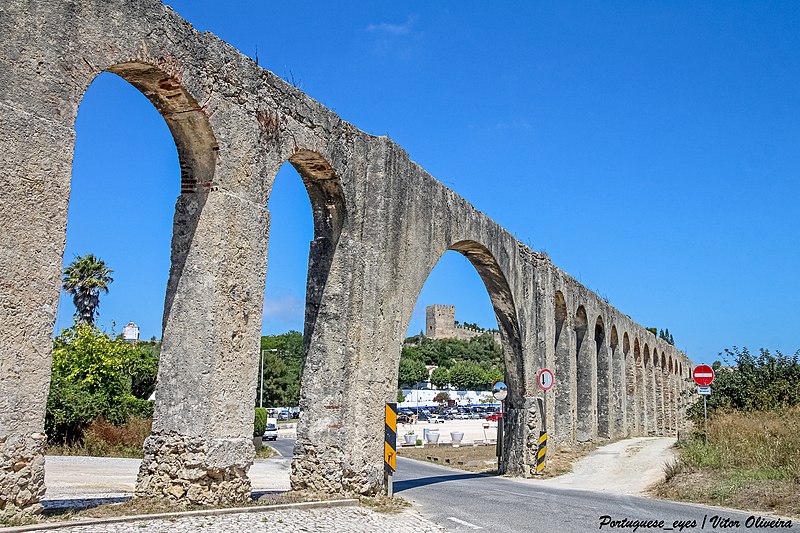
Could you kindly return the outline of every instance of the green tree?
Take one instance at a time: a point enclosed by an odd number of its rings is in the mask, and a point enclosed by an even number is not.
[[[63,271],[62,288],[73,296],[73,302],[76,308],[75,317],[79,323],[93,325],[99,306],[99,296],[101,292],[108,292],[108,286],[113,280],[110,275],[113,271],[106,267],[105,263],[90,253],[84,256],[79,256],[68,266]]]
[[[421,381],[425,381],[428,377],[428,373],[425,365],[422,361],[409,357],[402,357],[401,355],[398,377],[398,386],[412,386]]]
[[[267,420],[267,412],[266,408],[262,408],[256,407],[254,414],[254,427],[253,436],[258,437],[262,436],[266,430]]]
[[[674,339],[667,327],[667,329],[663,330],[659,330],[658,337],[663,340],[669,344],[674,346]]]
[[[504,374],[503,370],[497,367],[492,367],[485,370],[484,375],[483,388],[489,389],[494,382],[500,381],[504,381]]]
[[[431,383],[438,389],[446,388],[450,383],[450,377],[448,369],[445,367],[437,367],[431,372],[430,379]]]
[[[450,384],[458,390],[477,390],[485,387],[485,374],[482,368],[477,364],[470,362],[457,362],[450,370]]]
[[[261,347],[263,359],[263,404],[270,407],[287,406],[297,406],[299,402],[301,379],[305,361],[305,357],[302,334],[297,331],[291,331],[281,335],[265,336],[261,337]],[[256,395],[255,405],[259,406],[258,389]],[[261,381],[256,386],[260,387]]]
[[[102,417],[114,424],[123,424],[131,415],[152,416],[152,403],[134,395],[134,381],[147,382],[154,381],[157,368],[157,354],[121,340],[112,339],[93,326],[76,322],[72,328],[65,330],[54,340],[51,384],[45,420],[46,432],[51,441],[72,443],[80,440],[86,426],[96,418]]]
[[[161,344],[155,341],[145,341],[129,347],[129,351],[127,356],[124,361],[124,373],[131,377],[131,394],[137,398],[144,399],[148,399],[155,389]]]

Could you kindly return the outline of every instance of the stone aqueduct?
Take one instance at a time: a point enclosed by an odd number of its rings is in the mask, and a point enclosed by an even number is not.
[[[0,4],[0,89],[1,93],[0,210],[0,510],[36,510],[44,492],[43,423],[50,373],[52,336],[59,294],[77,110],[88,84],[101,72],[116,73],[141,91],[159,110],[174,136],[180,161],[182,191],[176,204],[154,424],[137,482],[137,494],[202,503],[241,501],[249,495],[248,469],[252,460],[252,399],[256,381],[270,217],[265,207],[278,169],[287,161],[299,171],[312,203],[315,231],[310,250],[305,329],[307,356],[301,403],[304,413],[291,474],[293,488],[327,492],[368,494],[382,491],[383,402],[394,398],[400,349],[416,300],[429,273],[447,250],[462,252],[478,271],[492,300],[505,352],[509,388],[505,467],[511,475],[530,476],[541,422],[536,407],[536,373],[543,367],[555,368],[556,384],[548,399],[548,427],[557,443],[627,435],[665,435],[677,432],[688,400],[691,361],[516,239],[418,166],[390,138],[369,136],[211,34],[199,32],[156,0],[9,0]]]

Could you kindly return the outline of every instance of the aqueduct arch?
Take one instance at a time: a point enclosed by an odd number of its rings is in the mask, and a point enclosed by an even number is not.
[[[154,430],[147,442],[136,493],[198,503],[241,501],[250,493],[246,474],[252,459],[252,395],[256,379],[269,220],[265,207],[277,169],[288,160],[300,173],[312,200],[316,232],[310,253],[305,342],[308,355],[302,404],[305,413],[291,479],[294,487],[337,493],[373,494],[382,491],[382,464],[383,409],[376,409],[395,388],[397,364],[384,354],[397,354],[419,289],[439,256],[449,247],[466,255],[476,267],[489,290],[510,360],[509,473],[528,476],[539,426],[534,378],[544,364],[557,370],[549,414],[554,442],[595,439],[599,433],[647,434],[655,431],[655,411],[680,412],[686,406],[673,400],[655,405],[655,350],[691,367],[689,360],[555,266],[544,253],[535,252],[411,161],[407,153],[388,138],[369,136],[209,33],[200,33],[157,0],[124,0],[33,3],[13,0],[0,4],[0,28],[4,36],[0,85],[5,90],[0,117],[0,288],[0,508],[35,511],[43,490],[43,419],[50,372],[51,342],[62,262],[76,111],[86,87],[100,71],[116,72],[146,94],[163,115],[175,139],[181,164],[182,193],[176,207]],[[614,329],[623,335],[623,356],[633,341],[632,371],[616,372]],[[606,429],[598,430],[598,401]]]

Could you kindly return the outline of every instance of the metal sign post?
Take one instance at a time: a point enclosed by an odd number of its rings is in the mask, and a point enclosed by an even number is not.
[[[546,463],[547,436],[546,419],[546,403],[547,391],[553,387],[554,383],[554,374],[550,369],[544,368],[538,374],[538,383],[539,387],[542,391],[542,397],[538,399],[538,403],[541,420],[541,425],[539,441],[536,458],[535,473],[541,475]]]
[[[708,428],[707,405],[707,398],[711,393],[711,389],[710,385],[713,383],[715,376],[714,370],[710,365],[702,364],[693,369],[693,378],[698,387],[698,393],[703,395],[704,405],[704,436],[705,444],[708,444]]]
[[[498,458],[498,474],[502,475],[504,473],[502,465],[504,430],[504,401],[506,398],[508,393],[506,384],[500,381],[493,384],[492,389],[492,393],[495,398],[500,401],[500,416],[498,419],[497,438],[496,447],[496,454]]]

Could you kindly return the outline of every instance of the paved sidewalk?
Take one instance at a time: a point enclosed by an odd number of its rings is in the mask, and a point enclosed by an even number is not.
[[[137,531],[174,533],[205,532],[235,533],[241,531],[265,533],[278,532],[372,532],[417,533],[445,531],[412,509],[396,514],[378,513],[363,507],[334,508],[281,510],[208,516],[196,516],[61,528],[54,531],[74,533],[119,533]],[[46,481],[48,488],[44,503],[46,507],[81,506],[118,502],[128,500],[132,495],[140,460],[84,457],[47,456],[46,461]],[[288,490],[291,458],[278,457],[266,460],[257,460],[250,471],[254,492]]]
[[[361,507],[343,507],[341,508],[298,510],[285,510],[255,513],[254,512],[216,516],[190,517],[165,520],[148,520],[125,523],[103,524],[62,528],[54,531],[69,533],[127,533],[134,531],[153,533],[195,533],[199,531],[214,533],[256,532],[263,533],[324,532],[342,532],[365,533],[369,532],[416,533],[442,532],[444,529],[425,519],[415,511],[406,511],[395,514],[383,514]]]

